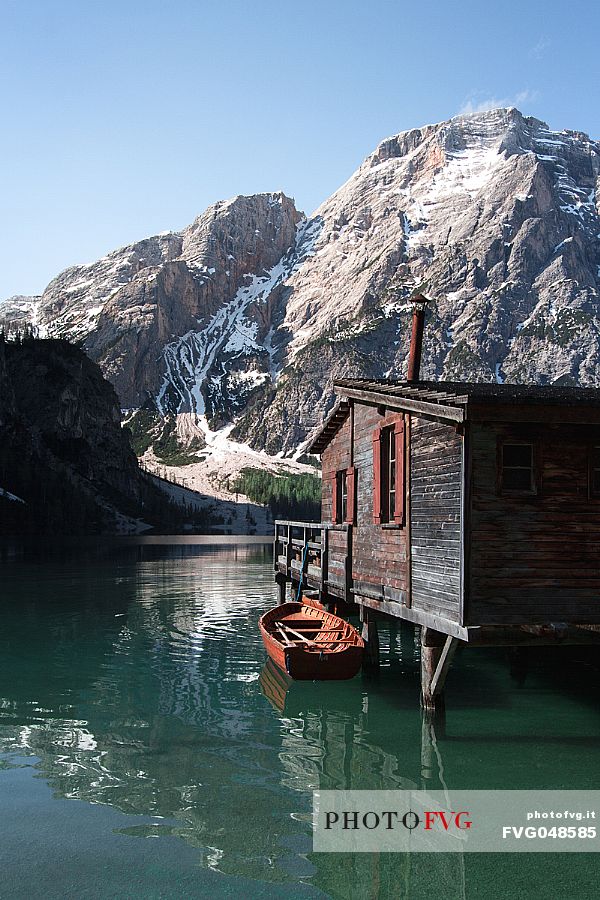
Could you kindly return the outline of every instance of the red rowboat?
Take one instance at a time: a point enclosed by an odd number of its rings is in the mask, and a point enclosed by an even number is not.
[[[327,680],[352,678],[360,669],[364,646],[364,642],[354,627],[344,620],[324,609],[311,604],[296,602],[288,602],[268,611],[259,620],[259,627],[266,650],[271,659],[292,678],[298,680]]]

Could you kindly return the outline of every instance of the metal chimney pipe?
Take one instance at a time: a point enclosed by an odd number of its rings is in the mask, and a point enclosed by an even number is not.
[[[407,382],[415,382],[420,380],[420,369],[422,350],[423,337],[425,313],[425,307],[429,300],[423,295],[419,293],[414,295],[411,299],[413,309],[412,320],[412,328],[407,377]]]

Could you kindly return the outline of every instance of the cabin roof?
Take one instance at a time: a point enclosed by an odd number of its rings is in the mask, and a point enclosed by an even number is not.
[[[317,435],[307,449],[307,453],[320,454],[329,443],[341,427],[349,414],[350,408],[350,404],[344,400],[338,400],[319,431]]]
[[[527,385],[463,382],[440,382],[426,381],[412,382],[377,379],[355,378],[334,381],[334,389],[341,399],[314,438],[308,449],[310,453],[320,454],[337,432],[348,414],[350,400],[399,409],[443,421],[459,423],[466,419],[469,405],[485,406],[487,416],[493,420],[495,413],[504,418],[507,410],[521,411],[520,421],[526,420],[528,409],[533,419],[540,421],[533,409],[543,407],[569,408],[573,422],[573,409],[578,421],[598,421],[598,415],[586,416],[586,410],[600,411],[600,389],[552,385]]]
[[[411,382],[376,379],[337,379],[333,384],[338,394],[356,390],[378,393],[382,392],[392,397],[405,398],[412,397],[455,405],[464,405],[470,399],[492,400],[496,402],[514,402],[562,404],[575,402],[600,406],[600,389],[554,385],[531,385],[461,382],[441,382],[427,381]]]

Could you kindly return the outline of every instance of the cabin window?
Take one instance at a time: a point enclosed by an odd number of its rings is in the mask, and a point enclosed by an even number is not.
[[[347,473],[345,470],[338,473],[338,486],[339,498],[340,520],[341,522],[345,522],[347,518],[348,504],[348,482]]]
[[[373,436],[374,522],[378,524],[390,524],[403,525],[405,512],[404,499],[405,495],[404,472],[404,421],[402,417],[391,424],[377,429]]]
[[[535,492],[534,467],[534,448],[532,443],[504,443],[501,448],[501,490],[531,493]]]
[[[600,497],[600,446],[594,446],[591,448],[590,463],[590,481],[591,495],[594,497]]]
[[[393,522],[396,508],[396,445],[394,427],[383,429],[382,451],[385,463],[384,482],[384,503],[383,503],[385,518],[386,522]]]
[[[352,524],[354,520],[354,498],[355,470],[353,466],[346,469],[337,471],[333,477],[332,492],[333,507],[332,516],[332,522],[339,524],[345,523]]]

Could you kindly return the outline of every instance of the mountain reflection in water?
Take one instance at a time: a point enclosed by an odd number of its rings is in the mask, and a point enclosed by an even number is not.
[[[242,875],[262,883],[312,886],[314,896],[423,896],[444,886],[450,896],[467,896],[469,883],[485,885],[490,866],[471,870],[460,857],[315,855],[311,850],[312,790],[323,788],[560,787],[592,787],[598,764],[598,717],[590,708],[591,694],[562,693],[536,673],[520,692],[510,681],[503,659],[473,651],[460,657],[449,683],[448,737],[442,740],[423,730],[418,705],[418,669],[413,630],[382,629],[382,668],[379,678],[358,677],[349,682],[293,683],[266,660],[256,623],[259,615],[277,601],[268,545],[160,544],[139,540],[46,556],[18,552],[4,569],[3,626],[0,641],[0,753],[35,754],[39,771],[57,796],[104,804],[133,816],[155,817],[152,823],[133,820],[122,832],[131,837],[175,835],[197,850],[198,863],[227,875]],[[539,736],[536,746],[527,741],[533,730]]]

